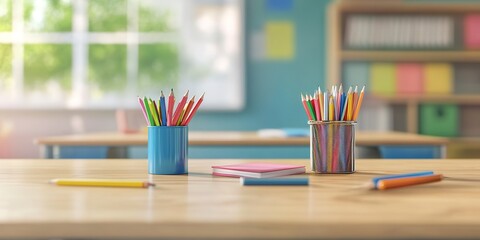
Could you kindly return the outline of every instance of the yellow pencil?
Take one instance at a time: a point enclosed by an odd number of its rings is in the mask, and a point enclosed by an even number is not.
[[[354,121],[356,121],[360,110],[364,94],[364,91],[365,87],[364,85],[359,96],[358,102],[356,106],[353,118]]]
[[[321,89],[319,86],[318,91],[319,107],[320,109],[321,119],[318,119],[318,121],[326,120],[324,106],[323,99],[323,95],[321,91]]]
[[[152,116],[154,120],[155,126],[160,126],[160,124],[158,118],[157,112],[153,103],[151,99],[148,99],[148,104],[150,109],[152,113]]]
[[[53,179],[48,182],[50,183],[62,186],[82,186],[105,187],[118,187],[139,188],[147,188],[150,186],[154,186],[156,184],[145,181],[134,180],[112,179]]]
[[[353,112],[353,93],[349,93],[348,98],[347,115],[346,119],[347,121],[351,121],[352,120]]]
[[[334,97],[330,96],[329,101],[329,120],[332,121],[334,120],[334,109],[333,98]]]

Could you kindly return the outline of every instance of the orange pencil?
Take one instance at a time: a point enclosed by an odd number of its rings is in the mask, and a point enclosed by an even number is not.
[[[353,117],[353,121],[356,121],[361,107],[364,95],[364,91],[365,87],[364,85],[359,96],[358,103],[356,105],[355,111]]]
[[[187,101],[189,91],[187,91],[180,102],[178,104],[176,109],[171,123],[172,125],[176,125],[177,122],[179,117],[180,117],[181,112],[182,112],[185,105]]]
[[[178,121],[177,125],[183,125],[185,121],[187,116],[191,109],[195,100],[195,96],[194,95],[185,107],[180,116]]]
[[[188,116],[188,117],[184,123],[184,125],[182,121],[182,123],[184,126],[188,125],[192,118],[195,114],[199,107],[203,101],[204,95],[206,93],[203,93],[199,100],[197,102],[195,106],[192,110]]]
[[[400,178],[390,179],[381,180],[377,183],[377,187],[379,190],[383,190],[402,187],[415,185],[428,183],[440,181],[444,178],[442,174],[437,174],[435,175],[431,175],[415,177]]]

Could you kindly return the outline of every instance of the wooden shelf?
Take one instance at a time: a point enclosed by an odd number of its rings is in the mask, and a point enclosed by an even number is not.
[[[478,62],[480,59],[480,51],[476,50],[466,50],[464,51],[460,50],[456,51],[448,50],[433,50],[415,51],[407,50],[403,51],[397,50],[392,51],[388,50],[371,50],[345,50],[340,52],[342,60],[359,60],[366,61],[364,60],[375,61],[439,61],[446,62],[450,61],[473,62]]]
[[[480,105],[480,95],[393,95],[389,96],[385,95],[374,95],[370,94],[366,96],[366,101],[375,101],[380,100],[385,101],[391,103],[411,103],[409,102],[418,103],[450,103],[468,105]]]
[[[480,11],[480,5],[477,3],[454,3],[456,4],[448,3],[413,3],[407,4],[401,1],[396,2],[392,1],[383,1],[383,2],[376,0],[366,1],[352,0],[350,1],[343,1],[343,3],[339,5],[339,9],[345,13],[417,13],[440,14],[465,13],[476,12]]]

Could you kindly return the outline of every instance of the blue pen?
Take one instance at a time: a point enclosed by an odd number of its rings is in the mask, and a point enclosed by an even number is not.
[[[164,126],[167,126],[166,108],[165,101],[165,97],[163,93],[163,91],[161,91],[160,104],[161,111],[162,123],[164,123]]]
[[[301,185],[306,186],[304,185],[309,185],[309,178],[247,178],[241,177],[240,180],[241,185],[248,186],[257,186],[262,185],[266,186],[271,185],[278,185],[276,186],[283,185],[291,186],[295,185],[297,186]]]
[[[435,173],[432,171],[424,171],[422,172],[418,172],[402,174],[390,175],[379,177],[374,178],[372,179],[373,185],[376,190],[377,186],[377,185],[380,180],[390,179],[401,178],[412,177],[423,176],[432,175]]]

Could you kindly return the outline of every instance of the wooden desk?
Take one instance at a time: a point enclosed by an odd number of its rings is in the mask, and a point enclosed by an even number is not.
[[[345,175],[308,175],[311,185],[294,187],[240,186],[238,179],[211,176],[211,165],[246,162],[242,160],[217,161],[189,160],[190,175],[162,176],[151,176],[157,187],[149,189],[133,189],[53,186],[47,183],[49,179],[63,177],[148,179],[146,160],[79,161],[36,160],[4,160],[0,161],[0,192],[1,196],[0,235],[1,239],[52,238],[112,238],[221,239],[300,239],[319,238],[334,239],[343,238],[382,239],[443,239],[480,238],[480,189],[480,160],[403,161],[357,160],[357,173]],[[377,175],[408,172],[431,169],[452,179],[440,182],[387,191],[374,191],[359,187]],[[285,161],[281,163],[308,164],[305,160]]]
[[[261,137],[255,132],[233,131],[226,131],[222,132],[214,131],[208,132],[189,132],[189,142],[190,146],[309,146],[309,137]],[[61,146],[105,146],[114,147],[143,146],[147,145],[148,138],[146,133],[127,134],[117,133],[95,133],[91,134],[72,135],[40,138],[35,140],[35,143],[44,147],[44,156],[47,158],[56,158],[55,154]],[[399,146],[412,145],[435,146],[443,149],[442,157],[445,155],[444,151],[445,146],[448,142],[448,138],[434,137],[402,132],[357,132],[356,137],[356,142],[357,146]]]

